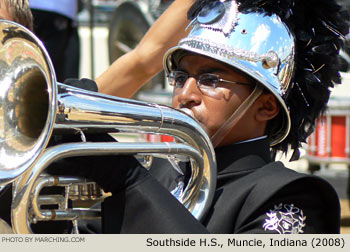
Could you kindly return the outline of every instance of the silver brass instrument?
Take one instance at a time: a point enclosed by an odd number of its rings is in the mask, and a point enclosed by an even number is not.
[[[59,220],[69,220],[74,221],[99,217],[99,212],[92,209],[68,208],[68,200],[103,200],[103,196],[94,182],[82,178],[69,176],[52,176],[45,173],[45,169],[52,163],[60,159],[75,156],[98,155],[117,155],[123,153],[134,155],[181,155],[190,156],[192,163],[192,175],[187,185],[177,198],[197,219],[201,219],[207,211],[213,197],[213,193],[216,183],[216,161],[211,141],[204,130],[195,120],[184,113],[166,106],[110,96],[84,90],[57,83],[51,61],[41,42],[27,29],[15,23],[7,21],[0,21],[0,34],[1,38],[0,61],[0,185],[13,184],[12,225],[14,233],[32,233],[30,225],[38,221]],[[84,141],[84,132],[121,132],[166,134],[176,137],[177,143],[147,143],[97,142],[91,143]],[[68,131],[81,133],[82,142],[62,144],[47,148],[48,141],[53,134]],[[50,186],[63,186],[66,192],[65,196],[55,195],[40,195],[41,189]],[[45,210],[40,206],[54,204],[59,208],[52,210]]]

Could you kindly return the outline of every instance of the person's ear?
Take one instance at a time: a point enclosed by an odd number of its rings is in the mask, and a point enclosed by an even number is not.
[[[256,120],[260,122],[262,122],[270,120],[274,118],[279,113],[280,109],[279,103],[274,95],[270,93],[266,94],[263,94],[258,98],[257,103]]]

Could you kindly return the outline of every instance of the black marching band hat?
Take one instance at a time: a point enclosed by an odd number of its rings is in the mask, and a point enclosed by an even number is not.
[[[287,152],[289,148],[294,150],[291,160],[299,159],[299,147],[315,129],[316,120],[326,109],[330,94],[330,89],[341,82],[339,70],[339,52],[344,44],[344,38],[349,32],[349,12],[345,10],[334,0],[197,0],[188,12],[188,18],[192,21],[190,34],[181,40],[178,45],[172,48],[165,54],[164,61],[165,71],[168,73],[176,68],[176,55],[184,51],[195,53],[213,58],[229,65],[262,84],[265,88],[275,95],[281,106],[281,112],[274,122],[273,132],[269,133],[270,142],[274,154],[278,151]]]

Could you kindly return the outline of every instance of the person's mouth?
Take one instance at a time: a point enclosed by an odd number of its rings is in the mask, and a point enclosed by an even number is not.
[[[196,119],[192,110],[188,108],[181,108],[180,110],[182,111],[193,118]]]
[[[193,118],[194,119],[206,130],[205,124],[203,124],[200,116],[197,118],[194,112],[192,112],[194,111],[188,108],[183,107],[179,109],[182,111]]]

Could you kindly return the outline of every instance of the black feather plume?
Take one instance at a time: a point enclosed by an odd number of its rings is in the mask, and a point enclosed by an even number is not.
[[[204,6],[208,5],[212,2],[215,2],[212,0],[198,0],[194,2],[194,3],[190,8],[187,13],[187,17],[190,21],[191,20],[198,16],[198,15],[200,11]],[[216,1],[218,0],[214,0]]]

